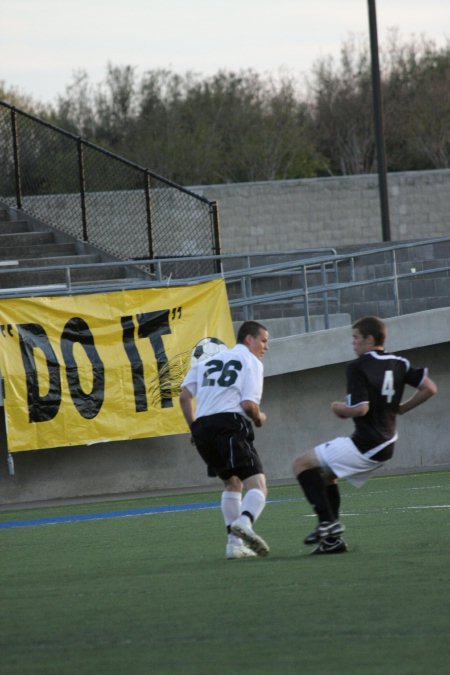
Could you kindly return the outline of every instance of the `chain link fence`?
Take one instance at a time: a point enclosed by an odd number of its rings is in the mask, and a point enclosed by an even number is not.
[[[207,256],[220,254],[218,214],[216,204],[141,167],[14,107],[0,100],[0,147],[2,158],[2,171],[0,175],[0,196],[4,202],[79,240],[90,244],[110,255],[120,259],[149,259],[163,257]],[[193,265],[186,261],[176,267],[176,276],[181,277],[214,272],[211,261]]]

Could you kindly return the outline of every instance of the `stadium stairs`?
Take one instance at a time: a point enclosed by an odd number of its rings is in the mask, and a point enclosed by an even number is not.
[[[65,283],[65,269],[56,269],[59,266],[76,264],[82,266],[71,269],[71,282],[75,285],[82,282],[91,282],[98,283],[100,291],[102,282],[124,279],[133,276],[144,276],[136,267],[124,266],[114,266],[88,267],[90,263],[106,262],[115,260],[91,245],[84,243],[0,202],[0,290],[23,291],[42,288],[43,291]]]
[[[450,238],[437,238],[422,245],[420,241],[402,242],[391,242],[405,246],[396,253],[397,274],[404,276],[398,280],[398,290],[401,314],[411,314],[450,306]],[[381,282],[360,287],[349,288],[341,291],[339,305],[342,312],[346,312],[355,318],[365,315],[393,316],[392,285]],[[340,247],[337,254],[356,254],[352,272],[355,281],[377,280],[392,274],[392,255],[388,248],[384,251],[375,251],[382,248],[381,244]],[[344,282],[350,279],[350,267],[343,265],[340,271],[340,281]],[[373,251],[369,256],[361,256],[361,253]]]
[[[120,285],[131,279],[150,279],[137,265],[128,265],[98,249],[52,227],[21,211],[15,209],[0,201],[0,292],[44,294],[67,283],[67,265],[76,266],[70,268],[70,286],[76,292],[77,285],[88,285],[100,291],[108,284]],[[415,241],[397,253],[398,272],[439,270],[420,279],[411,278],[400,279],[401,314],[408,314],[450,305],[450,240],[437,240],[424,246]],[[348,325],[357,317],[367,314],[375,314],[386,317],[393,316],[391,290],[387,285],[373,284],[362,287],[355,287],[327,292],[328,326],[324,320],[324,295],[311,296],[309,326],[311,332]],[[332,262],[322,270],[310,270],[308,282],[311,287],[322,282],[324,272],[329,283],[351,281],[350,266],[355,280],[367,280],[380,278],[391,273],[390,251],[386,251],[353,260],[351,266],[344,261],[337,272]],[[305,325],[303,301],[292,298],[254,306],[254,318],[267,324],[273,338],[305,333]],[[302,273],[268,274],[252,281],[253,295],[302,289]],[[379,243],[362,247],[343,247],[336,253],[354,255],[381,247]],[[242,290],[239,282],[227,287],[230,301],[241,296]],[[242,310],[236,308],[231,312],[236,326],[245,318]],[[272,262],[273,254],[266,259],[258,259],[258,265]]]

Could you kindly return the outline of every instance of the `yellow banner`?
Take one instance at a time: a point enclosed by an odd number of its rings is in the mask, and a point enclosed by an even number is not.
[[[234,334],[224,280],[218,280],[194,286],[135,290],[98,294],[0,300],[0,368],[5,384],[5,408],[7,423],[8,451],[13,452],[108,441],[169,435],[188,431],[178,403],[180,384],[193,359],[235,343]]]

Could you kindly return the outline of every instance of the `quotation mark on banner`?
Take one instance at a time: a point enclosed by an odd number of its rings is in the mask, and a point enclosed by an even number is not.
[[[5,337],[8,335],[7,334],[12,337],[13,335],[13,328],[12,324],[8,324],[6,325],[0,325],[0,332],[3,337]]]

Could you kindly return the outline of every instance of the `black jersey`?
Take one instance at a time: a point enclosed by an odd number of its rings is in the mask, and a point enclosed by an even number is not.
[[[405,384],[418,387],[427,373],[427,369],[414,369],[406,358],[387,353],[381,350],[374,350],[364,354],[357,359],[349,363],[347,367],[347,398],[346,402],[348,406],[355,406],[364,402],[369,403],[369,412],[364,416],[353,418],[355,429],[351,439],[362,453],[372,451],[371,456],[375,460],[384,461],[390,458],[393,452],[393,444],[397,438],[395,420],[402,397]],[[378,452],[373,453],[378,448]]]

